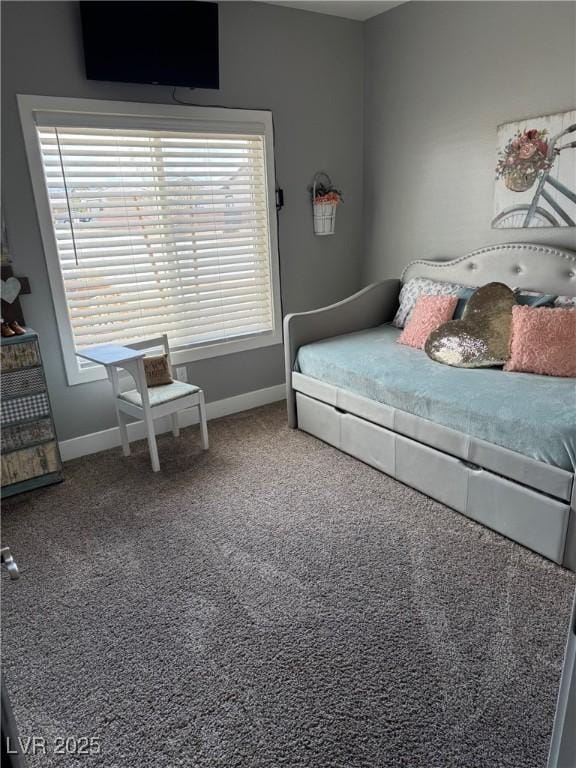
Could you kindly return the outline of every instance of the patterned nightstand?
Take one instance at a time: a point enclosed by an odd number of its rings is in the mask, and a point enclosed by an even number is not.
[[[62,480],[61,461],[51,411],[36,333],[28,329],[27,334],[0,339],[1,366],[1,496],[5,497],[57,482]]]

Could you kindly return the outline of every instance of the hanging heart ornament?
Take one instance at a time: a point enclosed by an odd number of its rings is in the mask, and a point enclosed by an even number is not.
[[[0,293],[1,299],[11,305],[17,298],[22,288],[20,281],[15,277],[11,277],[6,280],[0,280]]]

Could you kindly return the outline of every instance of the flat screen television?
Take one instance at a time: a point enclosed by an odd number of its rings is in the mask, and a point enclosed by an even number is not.
[[[87,79],[215,89],[219,88],[218,4],[206,2],[170,1],[158,2],[154,0],[106,1],[89,0],[80,4]]]

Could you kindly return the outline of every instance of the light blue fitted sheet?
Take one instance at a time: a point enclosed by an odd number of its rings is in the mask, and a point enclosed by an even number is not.
[[[576,379],[504,372],[500,369],[462,369],[446,366],[429,359],[425,352],[394,343],[401,331],[388,325],[321,341],[300,347],[297,359],[297,370],[306,375],[509,449],[543,462],[571,471],[576,469]]]

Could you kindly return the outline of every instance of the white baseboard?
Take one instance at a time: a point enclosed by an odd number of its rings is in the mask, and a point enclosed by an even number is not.
[[[212,402],[206,404],[208,420],[213,419],[253,408],[281,400],[285,398],[285,385],[281,384],[267,388],[244,393],[240,395]],[[59,443],[62,460],[66,461],[112,448],[120,445],[120,436],[118,427],[104,430],[63,441]],[[180,412],[179,416],[180,426],[185,427],[198,422],[197,407]],[[133,422],[128,425],[129,437],[131,441],[145,438],[144,422]],[[155,421],[156,433],[159,434],[170,431],[171,427],[168,416]]]

